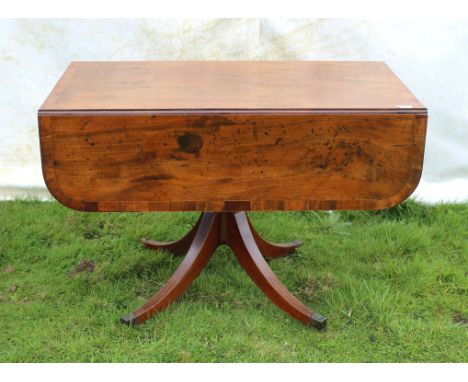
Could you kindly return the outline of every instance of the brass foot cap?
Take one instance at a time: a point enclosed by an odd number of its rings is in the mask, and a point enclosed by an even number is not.
[[[321,331],[325,331],[327,326],[327,318],[320,315],[321,314],[314,313],[311,317],[311,322],[312,326],[316,327],[317,329]]]
[[[132,326],[135,324],[136,318],[133,313],[130,313],[120,319],[120,322],[127,325]]]

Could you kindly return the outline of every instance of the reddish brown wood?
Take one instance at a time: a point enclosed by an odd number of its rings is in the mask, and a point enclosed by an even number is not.
[[[257,115],[249,115],[163,116],[150,114],[111,116],[97,115],[75,116],[42,116],[40,120],[44,177],[51,193],[63,204],[76,209],[90,211],[144,211],[149,210],[208,211],[355,209],[379,209],[392,206],[409,196],[417,184],[421,175],[426,116],[405,114],[365,115]]]
[[[123,323],[135,325],[143,322],[172,303],[186,289],[205,267],[218,245],[225,244],[229,245],[242,267],[269,299],[284,311],[303,323],[322,329],[326,328],[326,319],[308,308],[293,295],[286,288],[277,278],[268,265],[264,258],[278,257],[278,248],[264,241],[258,234],[252,232],[252,227],[245,212],[225,213],[203,213],[196,230],[193,242],[190,247],[184,260],[171,278],[158,292],[141,307],[128,315],[122,318]],[[262,250],[258,247],[257,240],[268,245],[263,245]],[[296,246],[288,246],[289,254]],[[176,247],[176,255],[181,248]]]
[[[263,256],[268,259],[272,259],[286,256],[294,252],[296,248],[303,244],[301,240],[295,240],[291,242],[287,243],[280,243],[282,244],[268,242],[259,235],[254,228],[248,216],[244,213],[249,225],[249,228],[258,247]]]
[[[147,239],[142,239],[142,243],[149,249],[159,251],[166,251],[175,256],[182,256],[186,254],[191,245],[199,226],[203,213],[202,213],[196,223],[186,235],[180,239],[172,242],[163,242]],[[296,248],[303,244],[301,240],[295,240],[291,242],[278,244],[269,242],[261,237],[254,228],[247,215],[245,215],[249,223],[250,230],[260,251],[266,259],[272,259],[286,256],[294,252]],[[223,228],[226,233],[227,226]],[[221,239],[221,241],[227,241],[227,239]],[[227,232],[226,234],[222,237],[227,237]]]
[[[293,295],[288,290],[277,278],[270,268],[260,252],[253,235],[245,212],[230,213],[228,217],[229,236],[230,238],[229,243],[237,259],[242,267],[256,284],[273,303],[290,315],[303,323],[312,325],[322,330],[326,328],[326,319],[320,315],[310,310]]]
[[[243,210],[383,209],[400,203],[413,192],[421,177],[427,120],[427,110],[383,62],[82,62],[71,64],[39,111],[39,127],[43,175],[48,188],[57,200],[68,207],[85,211],[205,211],[199,224],[181,240],[170,243],[144,241],[146,246],[153,249],[166,249],[177,255],[187,254],[180,266],[165,286],[141,308],[122,320],[127,323],[138,324],[164,308],[178,297],[201,271],[219,243],[230,245],[244,269],[272,301],[295,318],[320,328],[325,326],[325,320],[300,303],[277,279],[264,260],[289,254],[300,242],[279,245],[266,242],[254,231]]]
[[[382,209],[401,202],[414,190],[421,176],[427,116],[427,111],[383,62],[183,62],[91,63],[72,63],[39,112],[40,139],[44,177],[50,192],[64,205],[84,211],[221,211],[345,209]]]
[[[86,110],[177,110],[181,111],[200,110],[312,110],[323,109],[340,110],[361,109],[394,110],[400,105],[425,110],[423,106],[383,62],[309,61],[212,61],[148,62],[72,62],[54,90],[42,106],[41,110],[67,111]]]
[[[213,213],[204,213],[193,241],[184,259],[174,274],[162,288],[149,300],[142,307],[122,318],[122,323],[133,324],[139,324],[165,308],[177,299],[200,273],[206,265],[213,254],[219,242],[219,225],[220,215]]]
[[[193,227],[185,236],[178,240],[171,242],[161,242],[153,240],[143,239],[142,240],[143,243],[147,248],[158,251],[166,251],[171,253],[176,256],[181,256],[186,254],[190,247],[198,230],[203,215],[200,215],[199,219]]]

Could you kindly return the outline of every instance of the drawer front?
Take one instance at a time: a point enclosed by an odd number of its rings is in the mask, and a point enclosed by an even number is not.
[[[176,115],[129,112],[125,114],[85,113],[77,114],[41,114],[39,118],[42,161],[44,177],[49,190],[60,202],[74,209],[94,211],[143,211],[147,210],[200,211],[348,209],[380,209],[399,203],[411,194],[421,177],[427,116],[408,114],[298,114],[267,115],[261,114],[198,114]]]

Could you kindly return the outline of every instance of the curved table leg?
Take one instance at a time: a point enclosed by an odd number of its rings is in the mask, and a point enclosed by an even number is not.
[[[228,226],[229,236],[230,237],[229,244],[242,267],[256,284],[265,294],[274,303],[280,308],[293,317],[305,323],[316,327],[321,330],[326,329],[326,318],[312,311],[308,308],[293,295],[286,288],[278,279],[268,265],[266,261],[263,257],[257,245],[249,225],[249,222],[245,213],[234,213],[229,216]]]
[[[260,236],[256,231],[247,215],[246,216],[247,220],[254,239],[261,252],[264,257],[268,259],[272,259],[286,256],[294,252],[296,248],[304,243],[300,240],[295,240],[291,242],[282,244],[272,243],[267,241]]]
[[[148,248],[152,250],[167,251],[176,256],[182,256],[186,254],[192,243],[196,234],[202,218],[202,213],[198,220],[191,230],[183,237],[181,239],[171,242],[161,242],[153,240],[142,239],[142,243]]]
[[[122,323],[135,325],[143,322],[165,308],[177,299],[201,272],[206,265],[213,254],[219,242],[219,215],[214,213],[203,213],[198,230],[186,256],[178,268],[165,285],[149,300],[141,307],[133,312],[125,316],[121,320]]]

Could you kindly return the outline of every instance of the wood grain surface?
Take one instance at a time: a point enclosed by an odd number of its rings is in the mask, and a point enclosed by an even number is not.
[[[51,193],[62,203],[72,208],[90,211],[144,211],[148,210],[191,211],[302,210],[323,209],[382,209],[401,202],[414,190],[421,176],[427,119],[427,111],[384,64],[379,62],[123,62],[97,63],[72,63],[39,112],[40,140],[44,178]]]
[[[418,115],[252,115],[223,115],[205,116],[108,115],[64,116],[40,116],[44,177],[52,194],[62,203],[76,209],[108,211],[169,210],[215,211],[260,210],[359,209],[375,209],[387,207],[402,201],[412,192],[419,179],[422,166],[426,117]]]
[[[234,62],[194,62],[72,62],[69,67],[40,110],[197,110],[204,109],[233,110],[330,109],[335,110],[364,109],[425,109],[384,62],[309,61],[283,62],[266,61]]]

